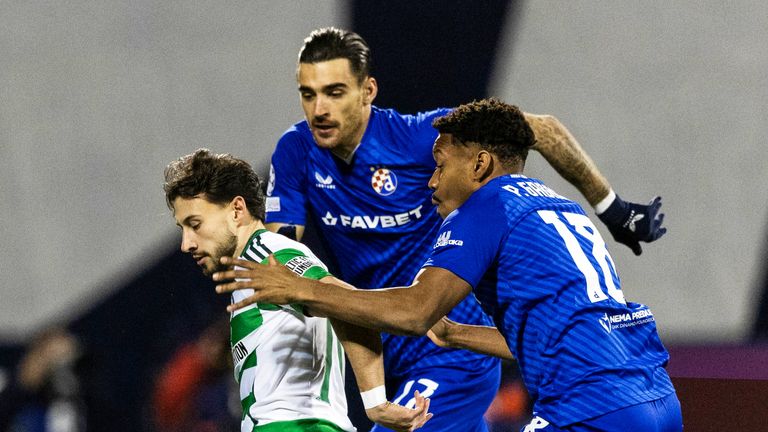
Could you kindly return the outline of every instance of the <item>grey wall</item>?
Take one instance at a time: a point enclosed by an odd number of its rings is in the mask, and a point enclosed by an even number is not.
[[[313,28],[329,24],[346,25],[345,10],[335,2],[109,0],[105,2],[70,1],[63,3],[4,1],[0,7],[0,337],[19,338],[43,324],[68,317],[107,294],[106,289],[139,272],[150,261],[176,247],[176,234],[161,193],[162,171],[168,161],[202,146],[243,156],[264,168],[277,136],[291,123],[301,117],[294,84],[295,56],[303,38]],[[635,258],[627,248],[609,242],[629,298],[651,304],[668,339],[742,340],[749,329],[757,293],[752,289],[766,259],[759,256],[766,247],[768,212],[768,173],[764,137],[768,135],[768,47],[768,6],[763,1],[651,2],[531,1],[523,5],[516,37],[510,32],[498,63],[493,93],[532,112],[555,113],[591,153],[622,197],[643,202],[656,193],[663,195],[669,234]],[[535,156],[528,168],[567,195],[578,195]]]
[[[294,77],[296,56],[302,40],[314,28],[326,25],[346,26],[346,11],[335,1],[290,2],[256,1],[191,1],[111,0],[105,2],[74,0],[64,2],[26,1],[0,1],[0,222],[0,338],[18,338],[42,325],[68,318],[101,297],[120,280],[137,274],[149,261],[177,247],[174,224],[165,206],[161,187],[163,168],[169,161],[203,146],[249,159],[258,167],[265,167],[277,137],[289,124],[301,118]]]
[[[627,247],[611,242],[609,247],[617,264],[627,298],[651,304],[666,340],[739,340],[748,335],[759,293],[754,289],[766,263],[768,208],[768,68],[768,3],[748,0],[732,2],[651,0],[642,2],[554,1],[530,1],[523,5],[517,35],[507,39],[506,56],[497,64],[493,93],[532,112],[552,113],[565,123],[597,162],[614,187],[624,198],[645,202],[655,194],[662,194],[669,233],[658,243],[647,246],[643,255],[636,258]],[[557,177],[540,157],[534,157],[528,169],[572,197],[578,193]]]

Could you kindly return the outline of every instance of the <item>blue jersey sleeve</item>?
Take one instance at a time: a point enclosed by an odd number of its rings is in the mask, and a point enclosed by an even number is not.
[[[471,199],[448,216],[441,227],[433,247],[431,255],[424,265],[443,268],[450,271],[470,284],[473,288],[477,286],[484,274],[493,264],[497,256],[507,230],[503,228],[505,221],[493,216],[501,213],[488,209],[489,200]]]
[[[271,160],[269,184],[267,190],[265,222],[269,223],[276,222],[301,225],[306,225],[306,196],[305,192],[306,178],[306,167],[304,162],[307,157],[300,132],[293,127],[283,134],[278,143]]]

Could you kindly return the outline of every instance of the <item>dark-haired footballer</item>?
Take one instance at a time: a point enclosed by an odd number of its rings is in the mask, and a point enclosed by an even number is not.
[[[297,281],[295,275],[276,264],[214,274],[214,281],[232,277],[247,278],[242,282],[219,285],[220,293],[251,287],[255,293],[233,307],[242,307],[254,301],[296,302],[347,322],[398,334],[423,335],[464,299],[475,295],[503,338],[469,338],[456,346],[497,354],[503,341],[518,361],[527,389],[534,399],[534,417],[523,431],[568,432],[604,431],[677,432],[683,430],[680,405],[665,367],[669,357],[657,334],[654,316],[647,306],[625,300],[614,262],[598,230],[578,204],[561,196],[540,181],[523,175],[524,163],[535,136],[520,110],[492,98],[464,105],[433,123],[440,134],[433,147],[436,168],[429,181],[432,199],[443,222],[431,246],[431,253],[414,282],[405,288],[346,290],[313,281]]]
[[[409,285],[429,253],[431,244],[441,222],[430,201],[431,191],[425,186],[435,167],[431,149],[438,132],[431,126],[433,120],[450,112],[451,108],[441,108],[413,115],[407,115],[372,105],[379,90],[377,81],[371,74],[371,52],[364,39],[356,33],[336,28],[325,28],[314,31],[306,38],[299,54],[297,69],[298,90],[305,120],[290,127],[280,138],[272,157],[266,212],[266,228],[301,238],[309,215],[325,240],[343,279],[360,287]],[[412,338],[384,333],[385,367],[396,393],[389,395],[407,406],[414,402],[409,396],[415,388],[431,398],[435,416],[424,428],[428,431],[459,430],[463,432],[487,431],[483,415],[495,396],[500,380],[498,360],[473,353],[434,346],[427,338]],[[625,202],[615,196],[607,182],[565,127],[552,116],[525,114],[538,140],[534,147],[597,208],[618,238],[640,254],[640,241],[653,241],[664,233],[658,213],[660,202],[647,207]],[[450,318],[466,324],[489,325],[489,321],[473,298],[468,298],[451,311]],[[631,230],[627,223],[633,216]]]

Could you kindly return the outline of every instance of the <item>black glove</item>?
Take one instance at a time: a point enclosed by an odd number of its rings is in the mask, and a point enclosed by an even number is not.
[[[661,205],[661,197],[657,196],[646,205],[624,202],[618,195],[609,207],[597,217],[605,224],[616,241],[624,244],[631,248],[636,255],[640,255],[642,251],[639,241],[651,242],[656,240],[666,233],[666,228],[661,226],[665,214],[659,212]]]

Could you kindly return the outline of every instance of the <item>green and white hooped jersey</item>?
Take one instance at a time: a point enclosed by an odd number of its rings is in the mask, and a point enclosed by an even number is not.
[[[347,407],[344,389],[344,352],[327,318],[305,316],[300,305],[254,304],[234,312],[231,318],[231,343],[235,377],[239,385],[243,414],[241,432],[258,430],[265,425],[273,424],[270,430],[301,431],[304,420],[315,419],[324,424],[329,422],[344,431],[356,431],[347,416]],[[319,279],[329,275],[326,266],[305,246],[284,236],[264,230],[258,230],[251,237],[240,257],[264,264],[272,253],[276,260],[303,277]],[[253,290],[239,290],[232,293],[232,301],[237,302],[251,295]]]

